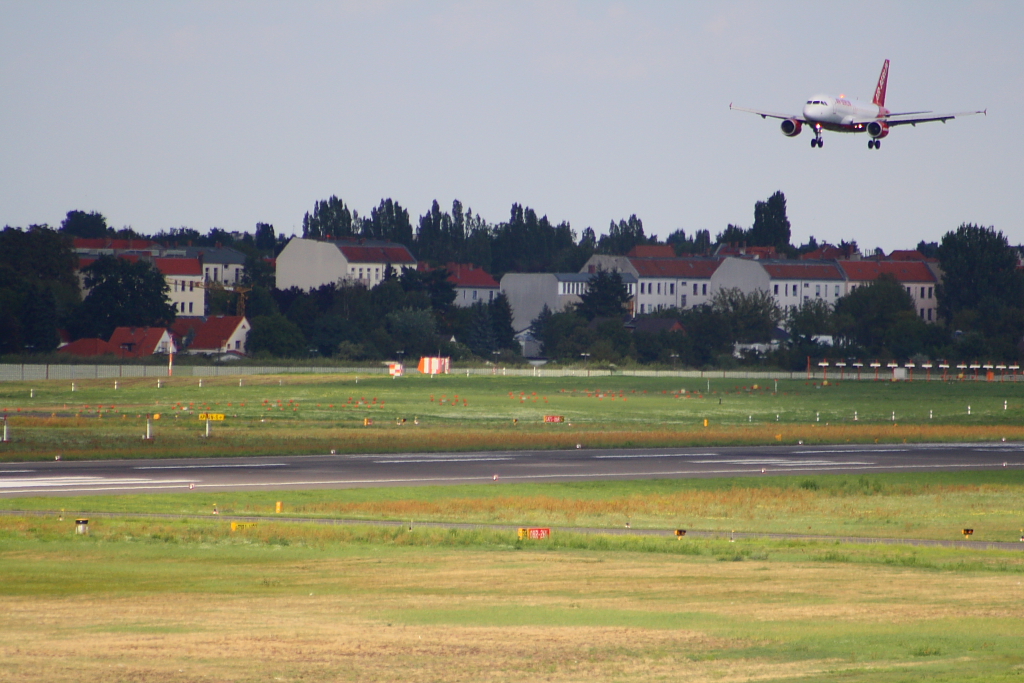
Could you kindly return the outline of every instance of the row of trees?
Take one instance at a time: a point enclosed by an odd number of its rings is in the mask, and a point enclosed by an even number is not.
[[[450,212],[443,210],[437,201],[413,224],[408,211],[390,198],[384,200],[367,216],[361,216],[336,196],[315,203],[313,211],[304,215],[303,237],[314,239],[364,238],[389,240],[406,245],[418,259],[436,264],[451,262],[475,263],[498,277],[507,272],[577,272],[593,253],[623,255],[638,245],[669,244],[680,254],[707,254],[718,244],[729,243],[776,247],[781,254],[795,255],[818,247],[812,236],[808,244],[797,247],[790,246],[791,228],[786,213],[786,199],[781,191],[755,204],[753,226],[747,230],[731,224],[713,240],[708,230],[698,230],[689,238],[684,230],[673,231],[664,242],[645,232],[642,220],[634,214],[627,219],[610,222],[607,233],[598,238],[593,228],[587,227],[578,235],[566,221],[555,223],[529,207],[513,203],[508,220],[495,224],[487,221],[455,199]]]
[[[444,268],[425,272],[406,270],[399,276],[389,270],[384,280],[372,288],[356,285],[329,284],[308,292],[295,288],[269,291],[255,288],[250,303],[252,326],[248,342],[250,352],[259,355],[302,357],[314,355],[360,361],[440,354],[462,359],[472,356],[489,359],[497,355],[518,353],[518,345],[513,336],[511,306],[503,294],[488,302],[478,302],[468,309],[454,306],[455,290]]]

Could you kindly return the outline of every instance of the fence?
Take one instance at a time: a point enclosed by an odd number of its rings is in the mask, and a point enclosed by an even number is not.
[[[611,376],[751,380],[850,380],[872,381],[876,379],[875,369],[860,372],[831,370],[826,373],[801,371],[687,370],[594,369],[563,367],[506,368],[494,366],[483,368],[453,368],[450,374],[472,376],[547,377],[607,377]],[[167,378],[167,365],[74,365],[52,364],[0,364],[0,381],[39,380],[68,380],[142,377]],[[310,367],[268,366],[197,366],[179,365],[174,368],[174,377],[210,377],[273,374],[335,374],[388,375],[388,367],[340,367],[332,366]],[[919,371],[912,376],[907,376],[903,367],[898,374],[887,368],[879,368],[876,380],[885,381],[892,379],[920,381],[957,380],[959,373],[934,371],[929,374]],[[1024,381],[1024,375],[1013,371],[1011,375],[1001,371],[988,378],[987,373],[965,372],[962,379],[966,381],[982,381],[1011,382]],[[417,374],[417,369],[406,367],[406,374]]]

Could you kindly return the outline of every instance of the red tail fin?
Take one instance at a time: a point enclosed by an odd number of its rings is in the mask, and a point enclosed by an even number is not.
[[[883,65],[882,69],[875,92],[873,100],[873,104],[884,107],[885,101],[889,64],[889,60],[887,58]]]

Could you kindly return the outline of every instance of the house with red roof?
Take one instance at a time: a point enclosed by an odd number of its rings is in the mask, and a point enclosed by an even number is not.
[[[500,294],[499,283],[488,273],[483,269],[472,264],[466,264],[448,263],[445,267],[449,274],[448,281],[455,285],[456,297],[453,303],[457,306],[468,307],[479,301],[488,303]]]
[[[937,302],[936,289],[939,277],[929,263],[922,261],[908,261],[890,260],[884,261],[862,260],[860,261],[841,261],[837,263],[845,275],[848,292],[853,292],[858,287],[872,282],[885,274],[890,275],[903,285],[914,300],[915,310],[921,319],[930,322],[937,320]]]
[[[406,269],[416,269],[417,261],[405,246],[387,241],[356,239],[323,241],[295,237],[291,240],[277,257],[277,287],[284,290],[293,287],[308,291],[330,283],[362,284],[367,287],[374,287],[382,281],[389,266],[399,274]]]
[[[57,351],[59,353],[83,357],[100,356],[112,353],[111,349],[106,341],[96,338],[83,338],[62,345]]]
[[[107,343],[111,353],[122,358],[138,358],[155,354],[165,354],[175,353],[177,349],[170,332],[167,328],[147,327],[117,327]]]
[[[188,354],[219,354],[232,353],[241,355],[246,353],[247,336],[251,328],[249,321],[243,316],[213,316],[206,318],[178,318],[171,328],[181,349]]]
[[[636,245],[625,255],[630,258],[675,258],[677,255],[674,249],[671,245]]]

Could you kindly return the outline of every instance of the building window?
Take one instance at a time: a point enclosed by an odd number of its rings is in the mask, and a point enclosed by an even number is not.
[[[640,312],[642,315],[645,311],[645,304],[641,304],[640,307]]]
[[[188,312],[191,313],[193,312],[193,302],[189,302],[188,305]]]
[[[925,318],[925,309],[920,309],[920,316],[922,320]]]
[[[776,297],[779,293],[779,288],[777,284],[776,283],[773,287],[773,292]]]
[[[815,289],[815,295],[816,297],[820,297],[821,293],[821,286],[816,284]]]
[[[194,284],[196,284],[192,281],[190,281],[189,284],[189,292],[192,292],[194,289]]]
[[[488,300],[489,302],[493,301],[494,293],[493,291],[489,291],[488,294]]]
[[[930,309],[930,307],[927,311],[927,317],[928,321],[932,321],[932,317],[933,309]]]
[[[840,293],[840,285],[835,285],[834,291],[834,295],[835,297],[839,297]]]
[[[661,283],[658,283],[657,286],[657,294],[661,295]]]
[[[675,292],[675,284],[670,282],[669,287],[669,294],[674,296]]]
[[[933,289],[932,287],[928,287],[928,291],[927,298],[929,299],[933,298]]]
[[[235,350],[240,350],[241,344],[240,340],[236,340],[235,343]]]
[[[477,290],[473,290],[472,295],[472,299],[475,301],[477,298]]]
[[[707,284],[703,284],[702,287],[702,293],[703,295],[707,295]]]
[[[219,269],[216,267],[214,267],[214,274],[213,279],[218,281],[219,277]]]

